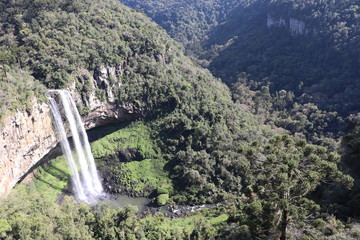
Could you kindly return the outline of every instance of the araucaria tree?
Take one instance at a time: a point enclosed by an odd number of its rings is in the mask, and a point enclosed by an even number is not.
[[[248,188],[251,192],[250,207],[256,202],[259,207],[259,212],[266,221],[259,223],[267,226],[262,226],[263,234],[269,234],[268,230],[275,229],[278,240],[287,240],[287,230],[290,225],[297,223],[297,227],[306,221],[315,218],[319,207],[316,203],[307,198],[308,194],[313,191],[322,183],[339,182],[343,184],[348,188],[352,187],[353,181],[351,177],[340,172],[337,165],[340,160],[340,156],[336,153],[332,152],[328,152],[326,148],[307,144],[304,140],[294,139],[286,135],[272,137],[263,149],[259,149],[263,155],[254,160],[255,168],[254,177]]]

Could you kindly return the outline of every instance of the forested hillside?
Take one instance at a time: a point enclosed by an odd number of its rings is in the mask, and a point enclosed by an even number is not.
[[[359,39],[359,4],[355,1],[284,1],[280,0],[272,1],[255,1],[239,1],[228,8],[228,13],[215,24],[208,22],[207,27],[210,31],[200,39],[200,43],[187,48],[203,66],[207,66],[214,75],[220,78],[230,86],[236,85],[233,89],[235,99],[241,104],[248,105],[253,112],[261,115],[265,122],[288,129],[291,133],[304,134],[313,141],[318,142],[320,137],[340,137],[345,128],[345,120],[351,113],[356,113],[359,108],[358,102],[359,92]],[[139,7],[156,20],[157,14],[166,7],[168,14],[174,16],[168,20],[177,30],[177,36],[183,32],[183,22],[178,22],[178,17],[170,13],[178,12],[179,7],[174,7],[170,4],[158,7],[151,1],[141,1],[141,5],[137,0],[124,2],[132,6]],[[204,14],[204,9],[200,7],[192,7],[193,11],[182,15],[188,21],[198,14]],[[177,6],[184,8],[189,5],[185,1],[180,1]],[[168,31],[167,25],[160,21],[156,21]],[[218,9],[213,9],[210,15],[219,13]],[[190,28],[201,28],[193,24]],[[307,109],[300,113],[299,109]],[[238,98],[240,92],[243,98]]]
[[[211,40],[205,43],[209,46],[216,44],[224,45],[230,38],[234,39],[233,43],[213,59],[209,67],[213,72],[230,84],[236,82],[237,75],[242,72],[246,72],[251,75],[252,79],[261,82],[268,82],[274,92],[282,89],[290,90],[304,102],[313,102],[323,109],[339,111],[343,116],[355,112],[360,108],[356,100],[359,95],[358,89],[359,79],[359,41],[358,37],[359,31],[359,4],[355,1],[322,1],[321,3],[304,1],[255,1],[251,6],[242,6],[237,9],[226,24],[212,33]]]
[[[131,0],[122,0],[121,2],[130,7],[144,11],[150,17],[167,31],[171,37],[184,44],[190,55],[192,51],[198,51],[202,43],[208,36],[209,32],[224,21],[225,21],[234,8],[240,4],[240,0],[222,0],[178,1],[172,0],[168,1],[164,0],[135,1]]]
[[[272,124],[264,125],[262,118],[271,119],[267,115],[271,109],[278,108],[279,112],[287,110],[292,98],[300,94],[293,89],[298,74],[283,75],[291,83],[285,92],[276,92],[277,82],[269,80],[273,73],[261,71],[250,72],[246,63],[241,71],[229,63],[221,68],[228,68],[229,76],[219,72],[221,59],[232,47],[235,54],[242,31],[251,34],[247,38],[261,30],[289,38],[297,38],[285,29],[267,27],[265,9],[272,10],[256,1],[247,1],[246,5],[241,5],[245,22],[252,22],[253,17],[265,24],[250,33],[241,23],[240,29],[227,27],[241,10],[231,13],[237,2],[198,2],[193,9],[204,8],[203,14],[182,26],[191,32],[178,38],[186,42],[197,41],[206,33],[210,45],[219,44],[225,39],[229,46],[211,56],[210,70],[229,81],[240,78],[232,94],[227,86],[205,69],[201,68],[184,55],[179,44],[170,38],[165,31],[140,12],[126,7],[115,0],[98,1],[94,0],[31,0],[13,1],[9,0],[0,2],[0,57],[2,72],[0,97],[3,115],[10,115],[16,110],[25,110],[30,98],[35,96],[44,102],[46,89],[74,88],[81,97],[78,104],[85,116],[88,112],[89,93],[94,91],[97,97],[106,101],[108,94],[104,86],[92,80],[102,67],[118,68],[114,78],[109,79],[113,88],[113,102],[119,106],[124,103],[143,109],[144,115],[135,121],[123,123],[103,131],[107,133],[91,145],[108,194],[121,192],[150,198],[154,206],[185,204],[217,204],[214,208],[171,218],[162,213],[138,215],[133,208],[113,209],[105,205],[88,206],[74,202],[67,188],[69,174],[61,159],[56,159],[39,168],[30,184],[18,186],[8,198],[0,203],[0,238],[9,239],[238,239],[290,238],[327,239],[359,235],[357,222],[345,225],[346,218],[358,217],[357,207],[359,203],[358,185],[347,173],[357,176],[347,166],[353,164],[351,158],[356,158],[358,129],[356,116],[351,120],[355,125],[343,143],[350,149],[348,162],[342,162],[341,156],[333,151],[335,147],[313,145],[306,140],[306,136],[294,137]],[[318,109],[307,106],[316,113],[309,121],[318,121],[319,133],[324,131],[328,115]],[[228,29],[219,40],[211,36],[222,29]],[[262,6],[258,12],[265,20],[249,14],[256,13],[257,3]],[[311,36],[298,36],[311,39],[322,34],[319,30]],[[259,57],[257,49],[253,55],[255,68]],[[270,87],[262,83],[264,77],[268,77]],[[69,194],[62,201],[56,194]],[[304,88],[314,82],[304,80]],[[257,102],[250,98],[261,93]],[[192,21],[199,23],[191,31]],[[311,126],[301,128],[312,133]],[[208,53],[205,40],[203,52]],[[217,24],[226,19],[221,28]],[[253,75],[240,74],[244,70]],[[329,119],[336,121],[336,113]],[[259,116],[251,113],[254,108]],[[235,40],[229,42],[226,35]],[[181,9],[185,13],[196,13]],[[248,102],[247,107],[239,103]],[[264,41],[270,40],[264,35]]]

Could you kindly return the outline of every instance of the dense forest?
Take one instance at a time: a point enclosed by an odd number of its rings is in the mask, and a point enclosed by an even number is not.
[[[359,179],[360,121],[356,99],[359,72],[358,31],[358,4],[354,1],[237,1],[121,1],[139,11],[124,6],[117,0],[58,0],[0,1],[0,120],[18,110],[26,110],[33,96],[45,103],[46,89],[75,88],[81,97],[78,104],[83,116],[88,113],[89,94],[94,90],[99,98],[106,99],[107,91],[90,82],[102,66],[116,66],[120,69],[112,80],[115,104],[130,103],[144,110],[144,116],[135,121],[122,123],[94,130],[94,135],[100,135],[90,144],[108,194],[123,194],[150,199],[152,207],[209,204],[213,207],[169,218],[165,213],[140,212],[134,207],[114,208],[105,203],[90,205],[76,202],[71,195],[68,169],[62,156],[55,158],[36,169],[32,180],[27,184],[19,184],[6,199],[0,202],[0,239],[358,239],[360,235],[359,215],[360,195]],[[298,27],[291,29],[290,21]],[[143,11],[155,20],[150,20]],[[209,69],[200,68],[199,63]]]
[[[238,99],[239,93],[234,97],[242,104],[249,105],[249,99],[253,100],[250,106],[253,113],[262,115],[264,121],[287,129],[292,133],[305,134],[309,140],[317,142],[323,137],[339,138],[344,132],[346,118],[357,111],[359,64],[358,40],[359,24],[359,4],[355,1],[284,1],[280,0],[272,1],[238,1],[228,7],[227,14],[222,14],[221,8],[213,9],[210,15],[220,16],[216,22],[208,22],[206,36],[202,38],[200,42],[189,47],[186,41],[182,40],[179,36],[184,33],[183,29],[187,22],[195,21],[197,15],[204,14],[209,10],[180,1],[176,7],[169,2],[160,8],[152,1],[130,1],[123,2],[132,7],[139,8],[147,13],[176,39],[181,41],[195,59],[231,87],[235,85],[233,92],[242,93],[242,97]],[[164,7],[173,18],[165,22],[158,18]],[[173,13],[178,13],[180,9],[186,9],[187,14],[182,14],[183,21],[179,21],[180,17]],[[272,107],[281,97],[285,96],[280,106]],[[192,24],[188,29],[201,29],[205,27]],[[169,22],[175,26],[176,31],[167,29]],[[310,134],[308,129],[309,122],[313,122]],[[315,118],[323,120],[314,120],[314,111],[319,113]],[[298,108],[308,109],[299,114]],[[264,95],[268,89],[271,97]],[[216,1],[211,1],[215,7]]]
[[[170,36],[184,45],[189,53],[197,50],[208,36],[209,32],[224,21],[225,21],[234,8],[240,4],[240,0],[219,0],[183,1],[176,1],[172,0],[168,1],[162,0],[136,1],[128,0],[123,0],[122,3],[135,9],[138,9],[143,11],[168,32]]]
[[[213,42],[207,42],[206,45],[223,44],[229,40],[220,38],[226,35],[235,41],[212,60],[209,67],[215,75],[219,76],[229,83],[235,83],[240,72],[245,72],[250,75],[252,79],[264,85],[268,84],[273,92],[283,90],[292,91],[301,103],[311,102],[328,111],[337,111],[342,116],[346,117],[350,114],[355,112],[359,107],[357,103],[359,67],[358,50],[359,40],[357,36],[359,31],[358,4],[354,1],[326,1],[309,3],[305,1],[273,1],[269,3],[260,1],[256,2],[252,5],[239,8],[225,25],[221,28],[216,29],[213,33]],[[280,24],[280,19],[285,20],[284,25]],[[242,24],[236,24],[239,20]]]

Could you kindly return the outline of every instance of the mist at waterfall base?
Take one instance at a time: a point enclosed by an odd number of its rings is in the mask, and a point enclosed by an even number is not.
[[[93,155],[92,154],[86,131],[74,101],[69,92],[65,90],[49,90],[48,98],[50,103],[51,110],[53,115],[54,123],[60,142],[61,148],[64,155],[71,170],[71,177],[74,194],[78,201],[90,203],[96,202],[100,197],[104,196],[104,192],[96,167]],[[61,112],[63,112],[66,118],[66,122],[68,123],[73,140],[74,150],[73,152],[68,140],[63,119],[62,118]],[[58,102],[54,100],[58,98]]]

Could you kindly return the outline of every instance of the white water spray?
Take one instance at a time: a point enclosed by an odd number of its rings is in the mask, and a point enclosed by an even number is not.
[[[73,190],[76,197],[79,201],[92,202],[96,200],[99,196],[103,194],[103,189],[96,168],[95,162],[91,150],[87,135],[79,113],[73,100],[69,92],[65,90],[50,90],[49,92],[59,96],[59,104],[57,104],[55,100],[49,93],[49,98],[51,110],[54,117],[55,126],[59,136],[62,150],[66,158],[72,174],[72,181],[74,188]],[[74,146],[74,153],[72,153],[60,112],[59,108],[63,108],[73,138]]]

